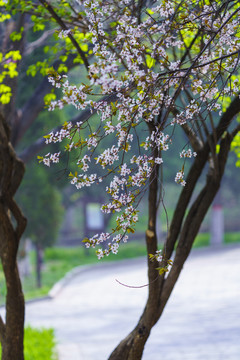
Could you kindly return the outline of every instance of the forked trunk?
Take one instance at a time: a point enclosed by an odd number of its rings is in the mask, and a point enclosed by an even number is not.
[[[155,260],[151,262],[148,256],[148,272],[149,288],[148,299],[143,313],[136,327],[117,347],[112,353],[109,358],[109,360],[141,360],[145,344],[150,334],[150,332],[157,320],[156,316],[158,307],[158,294],[160,286],[162,282],[157,270],[158,264]],[[159,167],[157,166],[150,179],[148,203],[148,228],[146,232],[146,245],[148,254],[155,254],[157,250],[157,241],[156,228],[157,220],[158,198],[158,175]]]
[[[172,267],[167,277],[159,276],[156,268],[160,265],[155,262],[148,261],[149,296],[143,313],[137,325],[134,329],[126,338],[122,340],[109,357],[109,360],[141,360],[145,344],[150,334],[152,328],[159,319],[163,311],[177,281],[186,260],[190,252],[195,238],[199,230],[201,224],[218,191],[225,167],[228,154],[233,136],[227,134],[221,141],[220,146],[220,150],[216,167],[210,166],[206,182],[201,191],[185,216],[193,190],[207,160],[209,151],[207,145],[203,148],[202,155],[202,159],[200,154],[198,159],[196,159],[189,172],[188,183],[180,196],[165,245],[165,255],[171,256],[174,246],[178,242]],[[157,183],[157,179],[150,181],[149,200],[149,222],[146,234],[147,249],[148,255],[153,254],[157,251],[156,223],[157,201],[156,203],[158,181]],[[179,229],[176,233],[177,219],[182,218],[179,225]]]

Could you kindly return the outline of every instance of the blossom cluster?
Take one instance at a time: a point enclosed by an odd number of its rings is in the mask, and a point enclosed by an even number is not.
[[[197,155],[197,153],[196,152],[192,152],[192,151],[191,149],[185,150],[184,148],[180,154],[180,158],[187,158],[196,157]]]
[[[59,38],[61,39],[65,38],[71,33],[71,29],[67,29],[69,30],[61,30],[58,35]]]
[[[61,99],[51,102],[49,110],[60,109],[67,105],[72,105],[78,110],[90,109],[90,114],[81,122],[65,123],[60,130],[46,136],[46,144],[67,141],[65,149],[69,154],[79,152],[76,164],[77,172],[69,174],[69,181],[78,189],[107,182],[105,189],[110,200],[101,207],[104,214],[117,213],[116,226],[111,233],[98,234],[85,241],[86,246],[94,247],[108,242],[108,248],[97,250],[98,257],[118,252],[119,243],[126,240],[127,233],[134,232],[134,226],[138,220],[137,207],[142,196],[163,162],[162,153],[167,152],[174,141],[174,127],[186,124],[196,133],[206,126],[207,120],[216,111],[221,111],[223,97],[239,95],[240,77],[236,74],[239,67],[239,58],[240,28],[238,16],[239,10],[237,6],[228,6],[223,10],[216,1],[209,3],[172,0],[168,1],[164,0],[157,6],[150,9],[144,8],[140,17],[132,9],[132,2],[126,0],[103,2],[99,0],[78,1],[85,15],[82,19],[91,34],[93,57],[89,66],[87,84],[70,84],[68,77],[52,72],[49,77],[51,84],[62,91]],[[48,166],[59,159],[59,155],[48,155],[41,159]],[[184,171],[177,171],[175,183],[185,186]],[[196,153],[190,149],[180,152],[181,159],[195,157]],[[63,31],[59,35],[64,38],[69,32]],[[74,37],[74,29],[70,32]]]
[[[186,181],[184,179],[184,173],[182,169],[181,171],[177,172],[176,176],[175,177],[175,181],[176,183],[182,185],[180,186],[184,186],[186,185]]]
[[[48,153],[43,157],[44,156],[38,156],[39,161],[42,162],[43,162],[43,164],[49,167],[50,167],[51,163],[59,163],[60,159],[60,156],[61,152],[59,152],[57,153],[52,154]]]

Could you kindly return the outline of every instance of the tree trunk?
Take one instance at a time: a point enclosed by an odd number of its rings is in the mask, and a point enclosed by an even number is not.
[[[2,360],[24,360],[23,348],[24,328],[24,299],[22,291],[21,284],[16,263],[15,264],[15,268],[9,267],[11,266],[5,264],[5,274],[7,285],[6,312],[6,322],[4,328],[4,332],[1,343],[2,345]]]
[[[148,260],[148,264],[149,292],[147,302],[145,308],[141,317],[138,323],[132,332],[123,340],[120,343],[112,353],[109,358],[109,360],[141,360],[145,344],[150,334],[152,328],[158,320],[157,316],[158,310],[158,293],[162,283],[162,278],[158,276],[158,271],[156,270],[157,264]],[[148,229],[146,232],[146,240],[147,244],[148,254],[155,254],[156,250],[154,250],[156,242],[156,234],[152,231]]]
[[[26,225],[26,221],[13,198],[21,182],[24,172],[24,164],[17,157],[10,143],[10,131],[2,115],[0,113],[0,256],[3,267],[7,290],[6,303],[6,319],[5,323],[0,316],[0,339],[2,346],[2,360],[24,360],[23,349],[24,325],[24,299],[17,264],[17,253],[20,239]]]
[[[176,283],[186,260],[191,250],[195,238],[199,230],[201,224],[219,188],[224,171],[228,154],[230,149],[230,145],[233,137],[226,134],[220,143],[220,151],[218,157],[217,168],[210,166],[205,185],[195,201],[194,201],[185,217],[183,216],[178,232],[171,231],[171,227],[174,227],[174,223],[171,224],[169,234],[165,244],[164,253],[170,255],[179,237],[178,243],[172,267],[166,279],[164,274],[159,277],[156,267],[160,267],[158,263],[148,260],[149,293],[146,305],[142,315],[137,325],[131,333],[123,340],[119,344],[111,354],[108,360],[141,360],[145,344],[150,334],[152,328],[159,319],[164,309]],[[148,254],[155,254],[157,248],[156,223],[158,180],[155,173],[155,178],[150,180],[149,197],[149,219],[148,228],[146,235],[147,250]],[[178,213],[181,218],[181,212],[185,213],[189,205],[190,197],[184,194],[186,192],[191,193],[191,186],[194,190],[197,180],[194,176],[198,173],[197,178],[199,178],[206,162],[198,156],[189,172],[188,180],[190,184],[183,189],[180,198],[180,203],[177,204],[175,213],[173,217],[173,222]],[[206,146],[201,156],[207,160],[206,151]],[[193,172],[193,183],[191,184],[191,172]],[[164,265],[164,261],[160,266]]]
[[[112,353],[109,358],[109,360],[137,360],[141,359],[145,344],[150,334],[151,329],[157,321],[156,315],[158,306],[158,292],[163,279],[159,277],[156,269],[159,265],[156,260],[151,261],[148,255],[148,270],[149,288],[148,299],[143,313],[136,327],[117,347]],[[153,172],[150,178],[148,205],[148,228],[146,232],[146,245],[148,254],[155,254],[157,250],[157,236],[156,231],[158,203],[158,178],[159,166],[157,166]]]

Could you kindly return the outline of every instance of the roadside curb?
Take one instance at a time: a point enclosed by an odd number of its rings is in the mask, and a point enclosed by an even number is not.
[[[56,283],[55,283],[50,291],[49,290],[48,297],[51,298],[55,298],[62,289],[67,283],[73,279],[73,278],[81,273],[88,271],[94,265],[80,265],[67,272],[65,276]]]
[[[114,266],[115,268],[123,265],[124,264],[129,265],[129,263],[133,265],[137,264],[135,263],[146,261],[146,257],[142,256],[141,257],[135,258],[126,259],[117,261],[112,261],[101,263],[86,265],[81,265],[76,267],[71,270],[60,280],[55,284],[49,292],[47,298],[51,299],[56,297],[63,288],[64,287],[76,276],[80,275],[82,273],[96,270],[96,268],[104,269],[106,268],[110,268]]]
[[[71,270],[61,279],[56,283],[54,285],[45,298],[46,299],[52,299],[56,297],[60,292],[74,277],[79,275],[84,272],[93,271],[98,267],[102,269],[114,266],[115,268],[124,264],[129,265],[130,264],[134,265],[139,262],[147,261],[146,256],[141,256],[141,257],[125,259],[122,260],[112,261],[101,263],[101,262],[93,264],[85,265],[81,265],[76,267]],[[209,254],[209,256],[213,252],[220,252],[224,251],[229,250],[236,247],[240,247],[240,244],[226,244],[217,246],[208,247],[210,246],[192,249],[190,257],[193,256],[195,257]],[[31,301],[37,300],[36,298]]]
[[[143,255],[142,257],[125,259],[122,260],[112,261],[105,262],[86,265],[80,265],[67,272],[65,276],[56,283],[53,286],[50,290],[46,296],[40,297],[28,300],[25,301],[25,304],[29,304],[46,300],[50,300],[54,299],[69,282],[76,276],[81,274],[82,273],[91,271],[95,271],[96,268],[100,268],[103,269],[109,267],[109,268],[114,266],[115,267],[121,266],[122,264],[126,264],[126,265],[130,263],[134,265],[138,262],[144,261],[145,260],[146,262],[146,258]],[[0,309],[5,308],[5,305],[0,305]]]
[[[97,267],[101,268],[122,266],[122,264],[126,264],[126,265],[130,263],[134,265],[138,262],[146,261],[146,256],[141,256],[141,257],[107,262],[94,264],[85,265],[81,265],[73,268],[73,269],[66,273],[66,275],[56,283],[53,286],[46,296],[28,300],[25,301],[26,304],[29,304],[46,300],[50,300],[55,298],[68,283],[76,276],[82,273],[90,271],[94,271]],[[193,256],[197,256],[208,255],[212,254],[212,252],[220,252],[224,251],[229,250],[236,247],[240,247],[240,244],[230,243],[232,244],[225,244],[217,246],[198,248],[192,249],[189,259]],[[0,309],[5,307],[5,305],[0,305]]]

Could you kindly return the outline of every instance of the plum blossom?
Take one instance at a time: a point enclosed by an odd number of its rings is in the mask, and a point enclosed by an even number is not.
[[[182,185],[180,186],[184,186],[186,185],[186,181],[182,178],[184,178],[184,173],[182,170],[178,172],[177,173],[175,177],[175,181],[176,183]]]
[[[151,13],[145,11],[140,23],[138,16],[129,10],[130,0],[122,0],[103,3],[98,0],[78,0],[84,14],[82,21],[92,36],[90,40],[93,53],[86,83],[75,84],[66,76],[51,70],[48,79],[51,85],[62,92],[60,98],[51,102],[48,110],[61,109],[68,105],[88,113],[84,120],[63,124],[61,128],[45,136],[46,144],[64,143],[68,157],[74,159],[77,171],[69,174],[69,182],[79,190],[103,182],[108,197],[101,209],[104,214],[116,214],[116,224],[111,233],[97,234],[86,241],[86,246],[94,247],[105,243],[104,249],[97,249],[98,258],[117,252],[121,242],[127,241],[127,234],[134,232],[134,226],[138,220],[137,207],[152,178],[163,162],[167,164],[167,153],[174,143],[175,128],[181,126],[195,130],[200,125],[196,121],[201,116],[201,127],[210,113],[224,111],[222,101],[224,96],[239,96],[239,39],[236,35],[240,30],[238,10],[228,5],[221,16],[216,16],[211,4],[204,2],[189,2],[187,7],[177,5],[175,0],[163,1],[159,5],[151,7]],[[177,156],[181,166],[190,158],[197,156],[196,152],[190,149],[183,149]],[[59,161],[61,153],[48,154],[39,160],[48,166]],[[175,175],[175,182],[182,186],[186,186],[183,168]],[[59,33],[60,38],[67,37],[72,30],[64,30]],[[157,261],[161,261],[162,253],[156,252]],[[200,32],[201,44],[196,35]],[[109,19],[115,19],[110,25]]]

